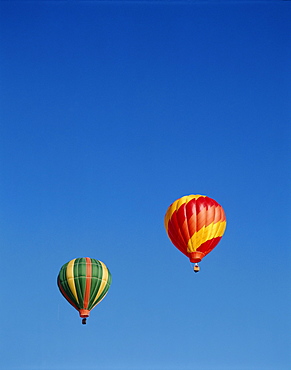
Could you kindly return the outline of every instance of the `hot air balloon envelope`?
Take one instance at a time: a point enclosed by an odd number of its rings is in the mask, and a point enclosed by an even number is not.
[[[70,261],[62,266],[57,279],[57,283],[61,293],[69,303],[79,311],[80,317],[85,319],[89,316],[90,312],[106,295],[109,289],[112,280],[110,272],[104,263],[98,260],[87,257],[85,258],[77,258]],[[86,319],[82,322],[85,323]]]
[[[194,263],[200,262],[203,258],[215,248],[224,233],[226,226],[226,217],[223,209],[214,199],[201,195],[188,195],[178,199],[170,205],[165,215],[164,223],[168,235],[173,244]]]

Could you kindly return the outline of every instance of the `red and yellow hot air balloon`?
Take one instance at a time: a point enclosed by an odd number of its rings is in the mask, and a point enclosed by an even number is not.
[[[173,244],[194,263],[194,271],[198,273],[199,269],[198,263],[209,253],[216,247],[224,233],[226,226],[226,218],[225,213],[221,205],[211,198],[203,195],[188,195],[178,199],[171,204],[166,212],[164,221],[166,230],[169,237]]]
[[[91,310],[105,297],[111,284],[111,275],[106,265],[102,262],[92,258],[86,257],[84,258],[77,258],[70,261],[63,265],[58,275],[57,282],[60,291],[64,297],[72,306],[78,310],[83,324],[86,324],[86,319],[89,315]]]

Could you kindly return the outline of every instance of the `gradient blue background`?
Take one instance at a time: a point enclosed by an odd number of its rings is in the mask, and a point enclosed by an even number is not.
[[[7,370],[287,370],[290,363],[290,161],[290,26],[291,4],[287,1],[82,1],[1,1],[0,6],[0,76],[1,80],[0,143],[1,186],[0,191],[1,300],[0,309],[0,367]],[[202,261],[200,274],[194,274],[188,260],[168,241],[162,220],[167,208],[175,199],[188,194],[205,194],[217,200],[225,209],[228,223],[225,235],[216,249]],[[86,326],[82,326],[77,312],[62,297],[56,285],[56,278],[61,266],[71,259],[86,256],[102,260],[111,270],[113,283],[106,299],[93,310]]]

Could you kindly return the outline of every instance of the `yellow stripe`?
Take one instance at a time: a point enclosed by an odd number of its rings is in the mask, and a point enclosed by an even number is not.
[[[74,259],[69,262],[66,270],[66,274],[69,287],[77,302],[79,303],[78,297],[77,294],[75,285],[74,272],[74,263],[76,259]]]
[[[98,291],[93,303],[93,308],[96,304],[96,300],[97,301],[99,297],[102,293],[105,287],[108,280],[108,272],[107,268],[103,262],[99,261],[102,267],[102,280]]]
[[[207,196],[199,195],[187,195],[189,196],[184,196],[178,199],[171,204],[168,209],[165,216],[165,227],[167,231],[168,229],[168,223],[174,212],[180,208],[183,204],[187,203],[193,199],[197,199],[201,197],[205,197]]]
[[[188,244],[187,252],[195,252],[199,247],[202,244],[208,240],[211,240],[212,238],[221,237],[224,233],[226,226],[226,221],[221,221],[223,222],[218,222],[214,224],[213,223],[207,226],[208,227],[203,227],[197,232],[189,239]]]

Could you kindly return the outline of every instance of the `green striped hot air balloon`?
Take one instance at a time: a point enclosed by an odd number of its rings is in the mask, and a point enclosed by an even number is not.
[[[90,311],[104,298],[108,291],[112,280],[111,274],[106,265],[102,262],[92,258],[87,257],[83,258],[77,258],[70,261],[63,265],[60,271],[57,279],[57,283],[61,293],[70,304],[78,310],[83,324],[86,324],[86,318],[89,317]]]

